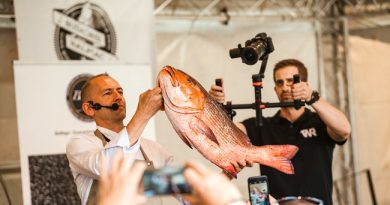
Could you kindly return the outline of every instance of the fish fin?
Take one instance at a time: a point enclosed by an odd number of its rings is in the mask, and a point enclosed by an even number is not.
[[[179,137],[181,138],[183,142],[185,142],[192,150],[193,148],[191,144],[187,138],[180,132],[178,132]]]
[[[193,148],[191,144],[187,138],[180,130],[181,129],[177,129],[174,125],[173,127],[177,133],[184,143],[188,144],[186,145],[189,146],[192,150]]]
[[[291,145],[265,145],[267,146],[262,146],[258,148],[264,150],[259,152],[260,153],[265,151],[268,156],[269,160],[266,160],[262,159],[261,155],[256,155],[258,156],[257,160],[255,157],[253,160],[255,162],[272,167],[284,173],[289,174],[294,174],[294,168],[290,160],[291,158],[295,156],[295,155],[299,149],[297,146]]]
[[[190,128],[194,130],[195,132],[200,133],[204,135],[208,138],[213,141],[217,144],[219,145],[219,143],[216,137],[211,129],[207,126],[205,122],[197,117],[192,118],[192,119],[190,123]]]

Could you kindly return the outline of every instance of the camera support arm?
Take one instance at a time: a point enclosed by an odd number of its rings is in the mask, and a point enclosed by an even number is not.
[[[258,74],[252,75],[252,84],[254,88],[255,94],[255,103],[249,104],[233,104],[229,100],[224,107],[231,119],[237,114],[233,109],[255,109],[256,113],[256,126],[263,127],[263,122],[262,109],[268,108],[283,107],[293,107],[298,110],[301,106],[305,106],[305,102],[300,101],[295,99],[294,102],[272,103],[262,102],[262,96],[261,89],[263,88],[263,84],[262,79],[264,78],[264,74],[266,66],[268,59],[268,55],[264,56],[264,57]],[[294,75],[293,80],[295,81],[292,83],[299,83],[300,81],[299,75]]]
[[[228,102],[223,106],[232,120],[236,113],[233,109],[256,109],[256,125],[261,128],[263,126],[263,122],[262,109],[274,107],[293,107],[298,110],[300,107],[305,105],[305,103],[299,100],[294,100],[294,102],[274,103],[263,103],[261,96],[262,96],[261,91],[263,87],[263,82],[264,74],[266,67],[268,59],[269,54],[274,51],[274,48],[272,40],[266,33],[259,33],[253,38],[245,42],[245,47],[242,47],[241,44],[238,44],[238,48],[234,48],[229,50],[229,54],[231,58],[236,58],[241,57],[243,63],[250,65],[255,65],[258,61],[262,61],[259,72],[260,73],[252,75],[252,84],[254,88],[255,94],[255,103],[249,104],[240,104],[234,105],[230,102]],[[298,83],[300,80],[298,74],[293,76],[294,83]]]

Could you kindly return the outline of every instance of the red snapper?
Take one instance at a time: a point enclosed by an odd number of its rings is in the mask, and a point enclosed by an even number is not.
[[[162,90],[162,94],[164,101],[164,106],[166,114],[176,132],[187,145],[191,148],[195,147],[204,157],[234,177],[238,174],[234,166],[243,165],[250,163],[258,163],[272,167],[282,172],[289,174],[294,174],[294,169],[290,159],[298,152],[298,147],[291,145],[277,145],[255,146],[251,144],[248,137],[237,127],[233,123],[225,112],[222,106],[212,98],[204,88],[193,78],[187,74],[170,66],[166,66],[159,72],[158,79],[158,83]]]

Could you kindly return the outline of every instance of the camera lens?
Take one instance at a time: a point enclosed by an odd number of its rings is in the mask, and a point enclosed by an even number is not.
[[[249,65],[255,65],[253,64],[257,63],[258,59],[259,58],[257,53],[254,48],[249,47],[247,47],[243,50],[242,57],[243,62]]]
[[[240,57],[240,49],[238,48],[233,48],[235,49],[230,49],[229,52],[230,58],[236,58]]]

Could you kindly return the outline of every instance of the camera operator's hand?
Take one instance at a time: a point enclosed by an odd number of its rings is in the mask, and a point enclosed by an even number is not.
[[[245,204],[241,194],[234,184],[229,181],[227,177],[223,174],[218,173],[210,170],[206,167],[199,163],[193,162],[187,162],[187,168],[184,173],[185,178],[192,187],[194,191],[194,195],[186,196],[186,198],[191,204],[214,205],[226,205],[231,203],[236,202],[236,204]]]
[[[300,82],[298,83],[292,84],[292,95],[294,99],[294,100],[309,101],[311,98],[312,92],[313,92],[309,86],[307,82]]]
[[[222,103],[222,105],[225,101],[225,95],[223,86],[212,85],[209,91],[209,93],[218,103]]]

